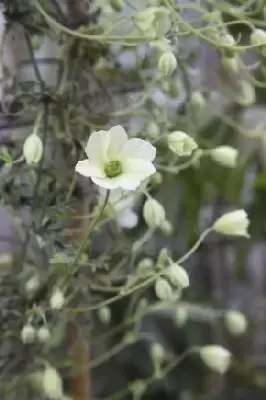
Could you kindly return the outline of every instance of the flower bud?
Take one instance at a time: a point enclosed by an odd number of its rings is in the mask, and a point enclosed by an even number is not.
[[[157,139],[160,133],[160,131],[158,125],[154,122],[151,121],[147,126],[146,129],[147,134],[150,139]]]
[[[158,68],[162,75],[166,77],[170,76],[173,73],[177,66],[177,61],[175,55],[171,52],[170,51],[161,55],[158,62]]]
[[[161,204],[156,200],[151,198],[150,197],[147,201],[146,199],[143,209],[143,216],[149,228],[154,229],[155,229],[161,225],[161,224],[165,219],[165,211]]]
[[[184,306],[180,306],[182,305],[178,306],[176,311],[175,312],[174,320],[177,326],[180,327],[184,326],[186,323],[188,319],[189,315],[188,309]]]
[[[153,40],[150,44],[151,48],[155,50],[159,56],[166,52],[171,51],[171,45],[169,39],[167,39],[164,37],[161,38],[156,40]]]
[[[138,381],[134,381],[130,386],[130,388],[133,398],[133,400],[139,400],[143,397],[142,396],[147,389],[147,384],[144,382],[146,381],[136,380]]]
[[[217,345],[207,345],[200,348],[200,356],[202,360],[205,364],[207,366],[212,370],[221,374],[224,374],[228,369],[230,365],[231,361],[231,353],[226,349],[221,346]]]
[[[259,46],[266,45],[266,33],[264,30],[260,29],[254,29],[250,36],[250,43],[254,46]]]
[[[216,220],[213,226],[213,230],[221,234],[226,235],[237,236],[241,236],[249,238],[248,227],[250,222],[247,215],[246,210],[240,209],[225,214]]]
[[[157,172],[153,174],[150,179],[150,183],[154,186],[159,186],[163,181],[163,177],[161,173],[159,172]]]
[[[109,0],[111,7],[117,12],[121,12],[124,7],[124,4],[125,6],[124,0]]]
[[[172,288],[167,280],[163,278],[160,277],[156,280],[155,285],[155,291],[156,295],[160,300],[165,301],[171,301],[173,298],[174,297]]]
[[[20,334],[21,339],[24,344],[29,344],[34,342],[36,336],[36,332],[34,328],[31,324],[28,324],[24,326],[23,327]]]
[[[235,41],[234,37],[230,34],[229,34],[225,33],[227,34],[222,34],[219,39],[219,44],[222,46],[226,46],[231,47],[235,45]]]
[[[108,325],[110,323],[111,319],[111,311],[109,307],[105,306],[102,306],[98,311],[98,315],[99,319],[103,324]]]
[[[240,82],[240,89],[238,93],[235,97],[235,101],[239,104],[246,107],[251,105],[255,103],[256,99],[256,94],[255,89],[252,83],[248,81],[244,80],[245,81]]]
[[[227,71],[230,73],[237,73],[239,69],[239,58],[235,56],[236,57],[223,57],[221,60],[222,64],[226,71]]]
[[[185,288],[189,287],[189,277],[185,269],[179,265],[175,263],[172,263],[167,269],[166,274],[172,284],[178,288],[184,289]]]
[[[50,299],[50,307],[53,309],[57,310],[61,309],[64,304],[65,300],[64,296],[62,292],[58,287],[53,293]]]
[[[37,275],[32,277],[26,282],[25,287],[25,289],[28,296],[31,297],[39,289],[40,285],[40,279]]]
[[[226,312],[224,317],[226,326],[230,333],[233,335],[237,336],[243,334],[247,329],[247,322],[246,318],[244,314],[238,311],[232,310]]]
[[[164,235],[169,236],[173,233],[173,227],[170,221],[166,220],[164,220],[160,227],[161,230]]]
[[[161,344],[157,343],[153,343],[150,350],[152,359],[156,362],[160,362],[159,363],[163,361],[165,357],[165,353],[164,349]]]
[[[51,336],[50,332],[48,328],[43,326],[44,327],[40,327],[37,332],[37,339],[42,343],[46,343],[50,340]]]
[[[159,36],[163,36],[169,25],[169,12],[167,8],[163,7],[149,7],[144,11],[136,12],[133,18],[135,23],[142,32],[147,36],[154,37]]]
[[[191,102],[192,107],[202,109],[205,107],[206,103],[204,96],[200,93],[202,92],[194,91],[196,92],[192,92],[190,100]]]
[[[194,139],[185,133],[181,131],[173,131],[173,132],[167,135],[167,144],[170,150],[179,156],[190,156],[195,149],[197,149],[198,146]]]
[[[45,394],[49,399],[54,400],[58,400],[62,398],[63,396],[63,387],[62,380],[56,369],[55,369],[51,367],[46,367],[46,368],[43,375],[43,389]]]
[[[154,266],[154,261],[150,258],[146,257],[141,260],[140,261],[138,264],[137,268],[139,272],[148,271],[146,270],[151,270]]]
[[[237,160],[239,152],[238,150],[230,146],[224,145],[225,146],[220,146],[211,150],[210,150],[209,154],[212,160],[221,165],[227,167],[232,168],[236,167],[237,163]]]
[[[23,154],[27,164],[30,165],[37,164],[41,160],[43,153],[43,145],[42,141],[39,136],[35,134],[30,134],[26,139],[24,143],[23,150]]]

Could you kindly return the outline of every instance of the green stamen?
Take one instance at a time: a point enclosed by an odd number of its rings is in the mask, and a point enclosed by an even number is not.
[[[105,165],[104,170],[105,173],[108,178],[113,178],[119,176],[122,172],[122,163],[118,160],[114,160],[109,162]]]

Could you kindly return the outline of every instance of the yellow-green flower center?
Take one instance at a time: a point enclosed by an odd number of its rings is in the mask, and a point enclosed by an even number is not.
[[[112,160],[114,161],[110,161],[104,165],[104,171],[107,177],[109,178],[113,178],[119,176],[122,172],[122,165],[121,161],[117,160]]]

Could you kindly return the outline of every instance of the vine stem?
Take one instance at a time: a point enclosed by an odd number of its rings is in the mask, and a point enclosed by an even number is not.
[[[98,222],[101,218],[108,203],[110,195],[110,190],[107,190],[105,197],[105,198],[101,207],[98,214],[96,216],[89,227],[87,232],[80,246],[79,247],[72,263],[70,266],[71,270],[71,273],[76,271],[77,267],[78,261],[88,242],[92,231],[94,229]]]

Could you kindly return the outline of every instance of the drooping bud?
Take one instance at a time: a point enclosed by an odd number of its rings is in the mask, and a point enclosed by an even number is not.
[[[209,154],[212,160],[221,165],[227,167],[232,168],[236,167],[237,163],[237,159],[238,157],[239,151],[231,146],[224,145],[210,150],[208,154]]]
[[[158,298],[163,301],[170,301],[172,300],[174,296],[172,288],[168,281],[165,279],[160,277],[156,279],[155,286],[155,292]]]
[[[58,310],[62,308],[64,304],[65,300],[64,296],[62,292],[59,288],[56,288],[53,293],[50,299],[50,307],[55,310]]]
[[[48,328],[44,326],[42,327],[40,327],[37,332],[37,339],[38,339],[40,343],[46,343],[50,340],[51,336],[51,334]]]
[[[217,345],[208,345],[201,347],[199,351],[200,352],[200,356],[202,360],[205,364],[207,366],[212,370],[221,374],[224,374],[228,369],[230,365],[231,361],[231,353],[226,349],[221,346]]]
[[[27,164],[29,165],[33,165],[39,163],[42,157],[43,153],[43,145],[42,141],[39,136],[35,134],[30,134],[26,139],[24,143],[23,150],[23,154]]]
[[[180,131],[174,131],[167,135],[167,143],[170,150],[179,156],[190,156],[194,150],[196,150],[198,146],[195,140],[190,136],[184,132]]]
[[[28,324],[24,326],[23,327],[20,334],[21,339],[24,344],[30,344],[34,342],[35,340],[36,335],[36,331],[34,327],[30,324]]]
[[[241,236],[249,238],[248,228],[250,223],[249,219],[245,210],[239,209],[225,214],[216,220],[213,226],[213,230],[219,233],[224,235],[235,236]]]
[[[109,0],[111,7],[117,12],[121,12],[125,5],[124,0]]]
[[[171,76],[172,74],[175,70],[177,66],[177,61],[175,55],[171,52],[170,51],[161,55],[158,62],[158,68],[161,74],[166,77]]]
[[[165,219],[165,211],[163,207],[157,200],[150,198],[146,200],[146,201],[143,208],[143,216],[149,228],[154,229],[155,229],[161,225],[161,224]]]
[[[58,400],[62,398],[63,396],[63,387],[62,380],[56,369],[55,369],[51,367],[46,367],[43,376],[43,389],[45,394],[49,399],[54,400]]]
[[[250,43],[254,46],[266,46],[266,33],[264,30],[260,29],[254,29],[250,36]]]
[[[39,288],[40,286],[40,280],[39,276],[35,275],[36,276],[32,276],[26,283],[25,286],[25,290],[28,296],[31,297],[34,295]]]
[[[105,306],[102,306],[98,311],[98,315],[99,319],[103,324],[108,325],[110,323],[111,319],[111,311],[109,307]]]
[[[175,322],[178,327],[181,327],[185,325],[189,317],[189,314],[188,310],[185,306],[179,305],[176,310],[175,312],[174,319]]]
[[[233,335],[237,336],[242,334],[246,332],[247,328],[248,325],[247,320],[244,314],[238,311],[234,310],[231,310],[226,312],[224,318],[226,326],[229,332]]]
[[[183,289],[189,287],[189,277],[185,269],[179,265],[175,263],[173,263],[166,269],[166,274],[172,284],[178,288]]]

